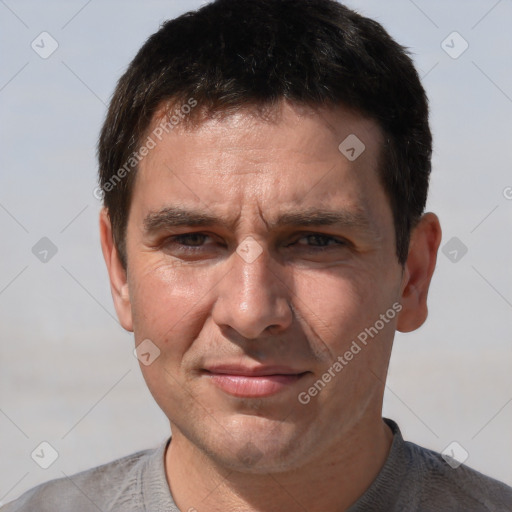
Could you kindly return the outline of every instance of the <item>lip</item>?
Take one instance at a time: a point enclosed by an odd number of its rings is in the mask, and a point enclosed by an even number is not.
[[[217,387],[223,391],[235,397],[256,398],[260,398],[270,396],[285,391],[291,387],[303,377],[308,372],[281,366],[260,366],[252,368],[232,365],[224,365],[220,366],[215,366],[204,370],[203,374]]]
[[[247,366],[232,364],[224,364],[222,365],[216,365],[205,368],[207,372],[215,374],[224,374],[246,376],[258,376],[281,375],[297,375],[305,372],[304,370],[296,369],[287,366],[271,365],[260,365],[251,367]]]

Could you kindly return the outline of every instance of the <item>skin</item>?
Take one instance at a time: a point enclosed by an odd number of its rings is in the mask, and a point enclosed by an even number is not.
[[[376,123],[345,108],[310,110],[282,101],[272,120],[263,120],[246,110],[188,128],[181,125],[164,137],[139,166],[127,228],[127,272],[120,264],[107,211],[100,212],[101,241],[117,313],[123,328],[134,332],[136,345],[149,338],[161,351],[154,363],[140,366],[150,391],[170,421],[173,439],[165,455],[165,468],[171,492],[180,510],[219,511],[345,510],[360,497],[376,477],[389,452],[393,436],[381,416],[385,380],[395,330],[414,331],[427,317],[426,298],[442,233],[436,215],[425,214],[413,232],[408,259],[404,267],[397,260],[392,212],[376,171],[383,137]],[[245,365],[285,365],[307,373],[279,393],[261,398],[234,397],[215,386],[203,368],[225,363]],[[350,346],[360,332],[371,326],[397,302],[403,309],[307,404],[299,403],[298,394],[309,389]],[[143,221],[149,213],[171,206],[218,217],[221,223],[162,227],[148,234]],[[312,208],[344,213],[344,221],[331,225],[275,224],[280,215],[291,212],[312,212]],[[365,143],[365,151],[354,161],[349,161],[337,147],[351,133]],[[235,249],[251,236],[261,253],[253,262],[245,261]]]

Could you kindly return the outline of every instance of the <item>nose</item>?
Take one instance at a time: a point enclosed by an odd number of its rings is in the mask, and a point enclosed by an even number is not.
[[[240,244],[237,250],[230,257],[230,267],[228,272],[217,287],[218,295],[212,311],[212,317],[215,323],[224,329],[231,328],[246,339],[254,339],[265,336],[278,334],[286,330],[292,323],[293,313],[290,303],[292,292],[286,284],[286,277],[283,272],[281,266],[270,258],[268,251],[262,250],[262,246],[252,239],[252,246]]]

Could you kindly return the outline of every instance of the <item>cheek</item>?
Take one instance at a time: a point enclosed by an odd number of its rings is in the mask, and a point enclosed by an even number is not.
[[[192,331],[200,330],[208,312],[207,299],[208,291],[213,285],[206,272],[160,264],[152,266],[147,265],[139,271],[133,274],[133,280],[136,284],[134,289],[130,286],[130,290],[135,336],[138,343],[147,337],[158,345],[161,351],[171,351],[178,354],[184,351],[193,340],[197,333]]]
[[[303,275],[295,281],[295,291],[299,299],[296,303],[305,324],[316,336],[309,337],[318,344],[315,351],[324,361],[329,361],[333,356],[344,352],[347,346],[367,327],[371,326],[379,319],[379,315],[392,306],[393,298],[387,287],[372,274],[368,274],[355,268],[346,268],[339,272],[311,275]]]
[[[149,389],[155,400],[164,411],[171,410],[180,404],[183,384],[186,378],[181,365],[185,355],[190,349],[202,329],[209,310],[207,303],[208,299],[208,290],[213,287],[205,275],[198,275],[197,271],[165,265],[158,263],[152,266],[147,264],[130,274],[136,286],[130,285],[130,292],[136,345],[147,339],[151,340],[160,350],[158,357],[149,365],[140,364],[141,371]]]

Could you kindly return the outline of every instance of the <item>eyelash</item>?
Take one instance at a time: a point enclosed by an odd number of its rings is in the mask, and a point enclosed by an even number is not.
[[[333,245],[308,245],[307,248],[316,252],[321,252],[333,249],[334,248],[343,247],[348,245],[346,241],[332,236],[320,233],[307,233],[309,234],[304,234],[298,238],[292,243],[286,246],[287,247],[296,244],[299,240],[306,239],[310,237],[314,237],[319,238],[328,243],[332,241],[337,243]],[[203,247],[203,245],[187,245],[182,242],[186,239],[192,237],[202,237],[203,240],[211,236],[204,233],[198,232],[194,232],[171,236],[164,241],[164,245],[176,244],[186,248],[187,251],[191,252],[195,252]]]

